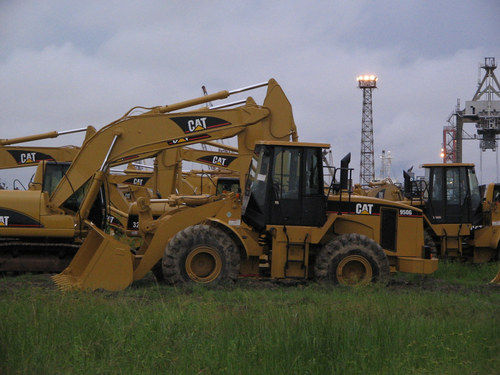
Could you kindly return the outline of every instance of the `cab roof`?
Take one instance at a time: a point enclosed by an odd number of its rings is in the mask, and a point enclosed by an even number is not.
[[[310,147],[327,148],[331,148],[330,144],[322,143],[312,143],[298,142],[276,141],[259,141],[255,143],[258,144],[274,146],[281,146],[302,147]]]

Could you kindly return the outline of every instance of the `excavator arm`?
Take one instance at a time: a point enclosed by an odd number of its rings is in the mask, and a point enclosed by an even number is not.
[[[53,206],[60,207],[71,195],[70,186],[79,189],[92,179],[78,216],[85,220],[89,203],[94,200],[103,177],[104,172],[109,166],[143,158],[143,154],[164,151],[192,144],[238,136],[238,153],[242,163],[249,165],[255,146],[255,142],[260,140],[297,141],[298,138],[290,104],[281,88],[272,78],[268,83],[267,94],[263,106],[257,106],[250,97],[244,105],[233,109],[215,110],[199,110],[191,112],[173,113],[166,114],[163,110],[170,108],[181,109],[178,105],[159,107],[139,116],[129,116],[130,111],[121,119],[105,127],[86,143],[75,160],[67,174],[67,178],[62,180],[51,197]],[[89,223],[89,232],[84,243],[67,269],[53,278],[62,289],[75,288],[92,289],[101,287],[111,290],[117,290],[125,287],[133,280],[148,272],[161,256],[158,246],[153,246],[152,242],[160,242],[163,249],[168,240],[176,231],[174,227],[153,235],[156,221],[147,221],[141,230],[144,234],[145,243],[135,258],[130,252],[128,246],[114,239]],[[191,211],[185,213],[190,221],[195,223],[221,212],[227,217],[231,216],[231,209],[236,217],[238,205],[233,202],[234,196],[230,199],[224,199],[205,204],[195,212],[200,214],[191,216]],[[152,215],[146,199],[140,199],[137,204],[142,215],[148,218]],[[167,215],[163,220],[179,210],[174,210]],[[207,102],[215,98],[206,95]]]
[[[15,138],[7,139],[0,139],[0,169],[6,169],[13,168],[34,166],[43,161],[71,162],[78,153],[81,147],[73,146],[49,147],[29,146],[19,146],[20,143],[24,143],[32,141],[56,138],[62,135],[76,133],[85,131],[86,133],[84,142],[97,132],[93,126],[89,126],[85,128],[63,131],[59,132],[55,131]]]
[[[218,139],[232,137],[241,132],[244,127],[258,123],[269,115],[268,109],[256,106],[253,100],[249,99],[246,105],[238,108],[218,111],[201,111],[170,114],[149,114],[129,117],[115,124],[103,128],[87,141],[74,160],[65,177],[56,188],[51,197],[51,206],[60,208],[68,198],[86,184],[94,175],[96,171],[105,172],[109,166],[142,159],[150,155],[167,149],[180,147],[192,143],[197,143],[204,139]]]
[[[73,146],[51,147],[10,146],[0,146],[0,169],[5,169],[36,166],[42,161],[71,162],[77,154],[79,150],[79,147]]]
[[[118,165],[156,155],[163,151],[201,142],[229,138],[238,135],[238,146],[240,158],[248,165],[256,139],[270,138],[287,140],[291,137],[296,139],[296,128],[291,115],[291,107],[277,82],[272,79],[268,83],[268,92],[263,106],[256,105],[253,99],[249,97],[244,105],[230,109],[211,110],[206,109],[184,112],[168,113],[169,110],[179,109],[208,100],[214,100],[213,95],[164,107],[158,107],[140,115],[130,115],[130,111],[120,119],[104,127],[86,141],[67,172],[50,197],[50,207],[61,208],[70,197],[92,180],[81,206],[87,208],[94,200],[107,168],[114,165]],[[286,105],[290,106],[288,116],[282,116],[283,109]],[[80,218],[85,219],[85,210],[81,207]]]

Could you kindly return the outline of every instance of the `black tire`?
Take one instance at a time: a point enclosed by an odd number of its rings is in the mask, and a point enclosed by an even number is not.
[[[334,283],[347,285],[364,284],[371,282],[387,282],[389,277],[390,270],[387,257],[381,246],[371,239],[363,235],[357,234],[345,234],[339,236],[325,244],[318,254],[315,261],[314,272],[317,281],[329,281]]]
[[[208,225],[194,225],[179,232],[171,239],[165,251],[162,261],[162,275],[166,283],[175,284],[194,282],[212,284],[235,281],[238,277],[240,264],[240,254],[237,245],[226,233],[219,229]]]

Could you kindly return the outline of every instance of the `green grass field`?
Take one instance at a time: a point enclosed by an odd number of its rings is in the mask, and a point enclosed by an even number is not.
[[[151,277],[122,292],[59,293],[46,275],[28,275],[0,278],[0,374],[178,374],[497,374],[500,368],[499,349],[500,287],[486,284],[497,271],[498,264],[476,265],[441,264],[439,272],[430,277],[398,274],[387,286],[375,285],[353,288],[313,284],[286,286],[274,283],[243,280],[230,287],[211,288],[196,286],[177,288],[158,285]]]

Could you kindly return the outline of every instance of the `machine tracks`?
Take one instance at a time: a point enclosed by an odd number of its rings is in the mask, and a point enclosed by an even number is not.
[[[60,272],[65,269],[78,250],[80,245],[75,243],[51,242],[30,242],[13,239],[4,239],[0,241],[0,272],[28,272],[47,273]]]

